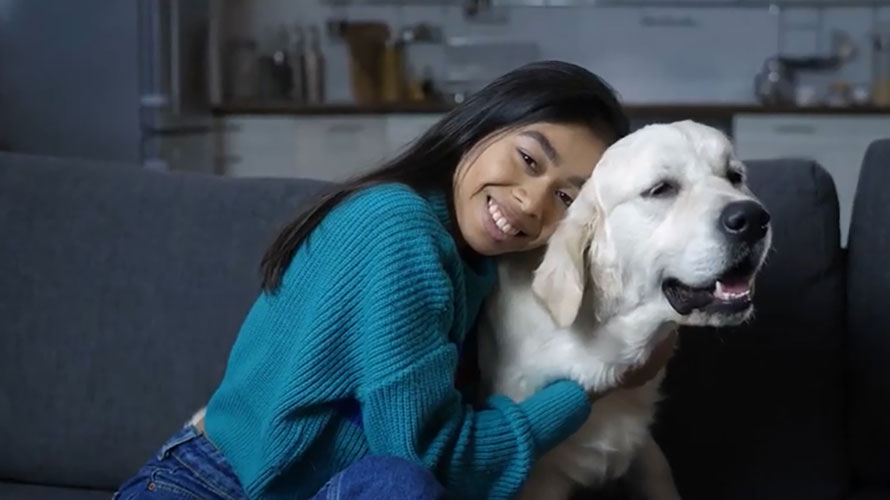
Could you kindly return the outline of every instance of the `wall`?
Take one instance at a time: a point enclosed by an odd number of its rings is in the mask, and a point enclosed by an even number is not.
[[[332,15],[352,20],[367,19],[387,21],[393,26],[420,21],[428,21],[441,25],[447,36],[480,35],[538,42],[540,58],[557,58],[579,63],[600,74],[616,87],[628,102],[746,102],[752,100],[752,79],[765,58],[777,52],[798,55],[829,49],[831,29],[842,29],[851,34],[859,45],[859,56],[837,74],[805,76],[802,82],[824,85],[840,77],[854,83],[867,83],[870,77],[871,58],[867,35],[877,21],[890,22],[890,7],[825,9],[821,14],[813,9],[792,9],[783,11],[784,26],[792,28],[780,36],[780,13],[768,8],[604,8],[582,7],[544,8],[512,8],[506,11],[507,21],[498,25],[467,22],[459,7],[425,6],[326,6],[315,0],[228,0],[231,32],[256,38],[266,46],[274,29],[282,23],[322,23]],[[349,94],[346,49],[342,43],[325,40],[324,48],[328,59],[327,93],[331,100],[348,100]],[[417,46],[410,53],[414,61],[429,61],[438,76],[443,72],[443,47]]]

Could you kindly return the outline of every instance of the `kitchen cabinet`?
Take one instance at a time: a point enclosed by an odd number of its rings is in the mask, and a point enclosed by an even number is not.
[[[366,116],[300,117],[294,118],[296,151],[296,176],[332,181],[343,180],[370,170],[377,166],[388,156],[389,150],[386,133],[386,117],[379,115],[364,115]]]
[[[292,116],[238,116],[227,119],[222,148],[223,173],[230,176],[269,177],[304,177],[333,181],[343,180],[367,171],[398,154],[405,146],[418,137],[443,115],[435,113],[423,114]]]
[[[854,197],[862,159],[869,143],[876,139],[890,137],[890,115],[836,115],[824,116],[781,114],[739,114],[734,117],[734,139],[739,156],[744,159],[766,159],[788,157],[805,158],[815,160],[831,174],[837,190],[840,209],[841,243],[846,245]]]
[[[296,123],[291,117],[240,116],[227,118],[223,135],[220,159],[222,174],[230,176],[265,177],[292,177],[297,175]]]
[[[433,112],[429,114],[394,114],[386,117],[386,131],[388,146],[388,152],[390,156],[397,155],[410,143],[421,135],[445,115]]]

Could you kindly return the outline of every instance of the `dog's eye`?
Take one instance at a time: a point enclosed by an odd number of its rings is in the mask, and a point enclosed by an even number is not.
[[[743,175],[740,171],[733,169],[728,169],[726,176],[727,180],[733,185],[738,185],[742,183],[744,179]]]
[[[642,194],[646,197],[663,198],[674,195],[678,190],[676,185],[669,181],[660,181]]]

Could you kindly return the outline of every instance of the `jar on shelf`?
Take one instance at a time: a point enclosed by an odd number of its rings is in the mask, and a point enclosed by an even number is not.
[[[890,107],[890,29],[886,28],[877,32],[872,35],[872,90],[871,88],[872,101],[875,106],[886,107]]]

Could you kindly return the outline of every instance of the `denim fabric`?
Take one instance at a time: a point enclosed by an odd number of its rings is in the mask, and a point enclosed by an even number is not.
[[[158,454],[146,463],[135,476],[126,481],[115,495],[113,500],[135,500],[139,499],[170,500],[246,500],[247,496],[225,457],[205,436],[197,431],[194,426],[189,425],[178,432],[163,445]]]
[[[161,448],[158,454],[142,467],[138,473],[123,484],[112,500],[246,500],[247,496],[225,457],[209,440],[192,426],[184,428],[168,440]],[[362,459],[337,474],[314,496],[312,500],[372,500],[376,499],[441,500],[447,499],[444,489],[437,481],[432,473],[419,464],[395,457],[370,456]]]
[[[410,500],[443,500],[447,498],[444,488],[439,484],[432,473],[421,465],[400,458],[384,456],[367,456],[335,475],[311,500],[387,500],[391,499]]]

